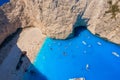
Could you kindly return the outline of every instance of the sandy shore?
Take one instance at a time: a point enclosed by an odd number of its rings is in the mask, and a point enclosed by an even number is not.
[[[0,50],[0,55],[1,53],[0,58],[0,80],[22,80],[24,74],[26,70],[29,66],[34,60],[34,59],[38,52],[45,38],[46,37],[42,35],[41,31],[37,28],[28,28],[24,29],[21,33],[16,35],[11,41]],[[22,51],[26,51],[27,53],[26,55],[21,58],[21,55],[24,52]],[[16,67],[18,64],[21,66],[17,69]],[[21,60],[21,64],[18,63],[20,62],[20,58]]]

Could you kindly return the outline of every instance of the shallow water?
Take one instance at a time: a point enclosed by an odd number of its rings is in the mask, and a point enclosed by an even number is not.
[[[71,78],[78,78],[83,77],[87,80],[120,80],[120,46],[113,44],[97,37],[93,35],[87,30],[83,30],[82,32],[77,34],[74,38],[67,40],[56,40],[49,38],[46,39],[33,64],[29,69],[29,72],[26,73],[24,79],[25,80],[68,80]],[[31,73],[30,74],[30,70],[33,70],[35,74]]]

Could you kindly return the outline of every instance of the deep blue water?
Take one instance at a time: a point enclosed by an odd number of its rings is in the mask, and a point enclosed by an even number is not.
[[[10,1],[11,0],[0,0],[0,6]]]
[[[75,38],[70,39],[66,40],[56,40],[49,38],[46,39],[33,64],[33,65],[30,66],[29,70],[25,75],[24,80],[68,80],[71,78],[78,78],[83,77],[87,80],[120,80],[120,46],[113,44],[97,37],[93,35],[87,30],[83,30],[82,32],[78,33]]]

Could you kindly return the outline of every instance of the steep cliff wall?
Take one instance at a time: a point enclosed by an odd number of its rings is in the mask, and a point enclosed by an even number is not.
[[[108,39],[113,42],[120,44],[120,1],[118,0],[74,0],[11,0],[11,2],[1,7],[0,10],[3,12],[0,14],[1,20],[1,22],[4,22],[5,20],[5,24],[0,24],[0,35],[0,44],[7,36],[16,31],[17,28],[21,27],[32,26],[39,27],[43,34],[44,34],[47,36],[58,39],[64,39],[70,36],[73,31],[74,28],[80,26],[88,26],[88,28],[92,33]]]
[[[120,44],[120,0],[98,0],[100,1],[96,0],[92,0],[90,4],[87,8],[86,13],[85,11],[84,17],[90,18],[89,23],[87,24],[89,24],[88,28],[92,33],[104,38],[115,43]]]

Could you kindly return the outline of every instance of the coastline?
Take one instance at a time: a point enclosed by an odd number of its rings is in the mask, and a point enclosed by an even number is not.
[[[30,64],[32,64],[42,44],[45,38],[45,36],[41,34],[41,31],[37,28],[27,28],[23,30],[20,34],[16,36],[5,46],[0,50],[0,55],[1,53],[0,57],[5,56],[2,61],[0,65],[0,70],[1,70],[0,74],[0,78],[3,80],[21,80],[25,72],[25,68],[26,69],[28,68]],[[27,53],[23,59],[22,57],[23,63],[21,65],[19,70],[16,70],[15,66],[16,68],[16,66],[19,62],[20,57],[23,51],[26,51]],[[8,55],[3,55],[6,54]],[[3,74],[4,73],[6,74]],[[7,76],[9,77],[6,77]]]
[[[100,34],[95,34],[90,31],[92,30],[87,29],[92,35],[97,36],[97,37],[102,39],[113,44],[120,46],[120,44],[110,40],[106,38],[99,35]]]
[[[71,76],[75,75],[74,72],[72,73],[71,72],[74,67],[77,67],[78,69],[74,71],[79,71],[76,73],[80,73],[79,76],[73,78],[80,77],[81,72],[81,71],[79,72],[80,66],[82,70],[87,68],[87,72],[89,68],[91,73],[96,69],[98,70],[94,72],[98,73],[93,75],[95,75],[99,76],[99,77],[96,77],[96,80],[100,77],[100,74],[103,76],[102,74],[105,70],[105,72],[109,72],[111,69],[111,75],[113,70],[114,73],[114,69],[116,70],[117,69],[119,74],[119,66],[118,62],[120,58],[119,57],[119,50],[120,52],[119,46],[116,46],[116,45],[102,39],[92,34],[87,30],[85,32],[84,30],[82,34],[81,32],[81,36],[79,35],[73,39],[69,40],[53,40],[55,39],[47,38],[47,40],[43,45],[43,46],[38,53],[36,58],[34,62],[33,63],[33,67],[31,67],[27,70],[30,71],[32,71],[30,70],[37,72],[37,69],[40,73],[44,73],[45,77],[51,80],[57,80],[59,76],[66,75],[64,74],[68,71],[70,71],[69,73],[74,74],[68,77],[71,78]],[[26,74],[28,74],[28,78],[25,78],[25,80],[30,80],[39,79],[39,72],[36,77],[33,75],[29,75],[29,73]],[[53,75],[54,73],[54,75],[58,76],[57,77],[57,79],[52,78]],[[99,65],[100,63],[104,63],[106,65]],[[61,70],[62,68],[62,71],[65,70],[65,73],[62,73]],[[100,78],[102,79],[107,77],[107,76],[105,77],[106,76],[102,77]],[[72,64],[76,64],[75,63],[80,65],[74,65]],[[111,66],[117,67],[118,68],[114,68]],[[64,79],[61,77],[60,77],[61,78],[60,80]],[[117,63],[115,64],[113,66],[113,63]],[[63,65],[62,67],[59,65]],[[99,74],[99,70],[101,70],[100,72]],[[54,72],[51,74],[49,73]],[[106,64],[109,63],[109,65]],[[71,66],[72,68],[72,69],[70,68]],[[84,74],[87,75],[87,74],[88,73]],[[89,73],[88,77],[90,75]],[[86,79],[88,78],[89,79],[87,76]],[[93,77],[94,80],[95,77]],[[67,65],[65,64],[68,63]],[[60,74],[55,74],[58,73]],[[117,57],[116,55],[117,53]],[[74,58],[73,56],[74,54]],[[86,64],[86,68],[85,66]],[[89,67],[90,65],[90,69]],[[35,67],[35,71],[34,69]],[[118,78],[120,78],[119,76]],[[66,78],[65,80],[67,80]],[[90,34],[87,34],[88,33]],[[77,59],[79,60],[76,60]],[[82,66],[84,67],[81,67]],[[68,70],[69,69],[71,70]],[[83,71],[84,73],[84,70]]]
[[[3,52],[8,54],[8,57],[7,55],[5,59],[4,59],[2,64],[0,64],[1,65],[0,68],[1,72],[0,75],[1,79],[6,80],[17,80],[21,79],[24,75],[25,73],[25,69],[26,69],[33,63],[34,65],[35,61],[35,60],[39,54],[39,53],[42,48],[41,49],[42,44],[44,47],[45,42],[47,38],[47,36],[45,39],[45,37],[38,28],[32,27],[31,28],[27,28],[23,29],[23,30],[20,34],[20,35],[15,36],[13,40],[10,41],[7,45],[3,47],[4,48],[0,50],[0,53]],[[22,60],[24,61],[20,69],[21,70],[16,71],[18,70],[15,70],[15,66],[17,65],[20,55],[21,53],[22,55],[22,51],[26,51],[27,52],[26,57]],[[105,39],[93,34],[87,29],[92,35],[104,40],[107,42],[114,44],[116,44],[109,41],[110,40],[105,40]],[[6,76],[7,75],[9,75],[9,78],[6,78]],[[7,74],[6,75],[3,74],[2,75],[3,72]],[[12,46],[8,46],[11,44],[13,44]],[[16,61],[14,61],[14,57],[16,59]],[[4,69],[6,66],[7,69]],[[10,49],[10,50],[7,49],[11,48]],[[10,62],[9,63],[9,64],[6,63]],[[12,65],[10,64],[13,63]],[[8,67],[9,65],[9,68],[7,68]],[[15,56],[13,57],[11,56]],[[19,38],[16,38],[17,37]],[[18,74],[20,75],[17,75]]]

